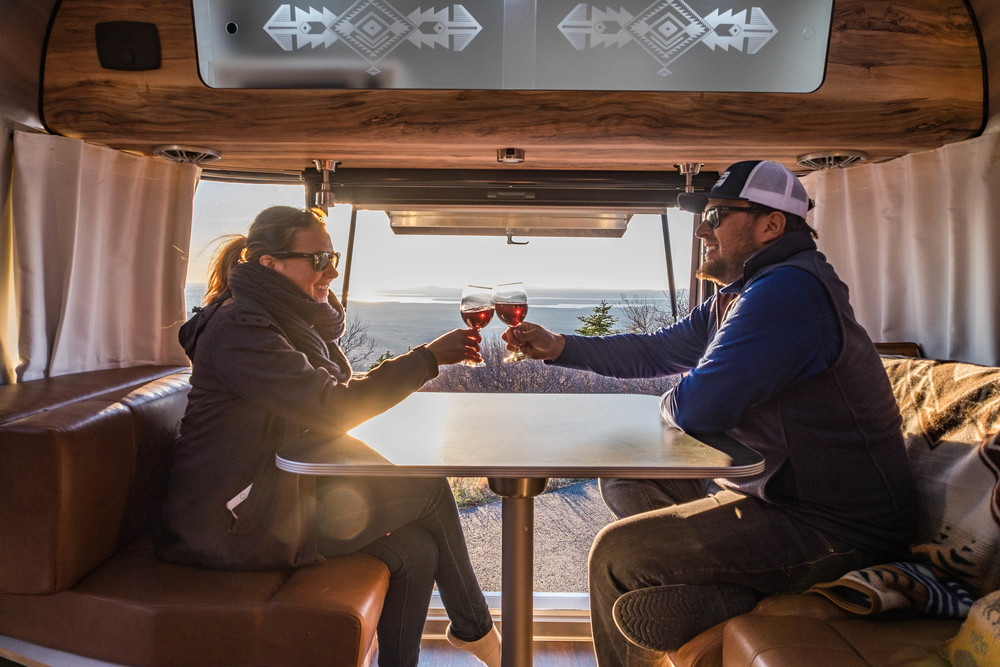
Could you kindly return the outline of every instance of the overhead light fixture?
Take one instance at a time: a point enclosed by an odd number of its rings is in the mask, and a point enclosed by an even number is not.
[[[331,184],[330,177],[340,163],[339,161],[324,159],[313,160],[317,170],[322,174],[322,182],[314,195],[313,205],[320,208],[327,210],[336,204]]]
[[[503,148],[498,150],[497,155],[497,161],[501,163],[522,163],[525,159],[525,152],[523,149],[515,148]]]
[[[213,149],[208,148],[178,145],[159,145],[152,148],[155,155],[177,163],[193,164],[198,165],[215,161],[221,158],[221,153]]]
[[[391,228],[394,234],[500,236],[506,236],[510,245],[519,245],[524,242],[513,241],[513,237],[583,237],[616,238],[622,237],[633,214],[631,210],[603,209],[595,210],[582,207],[566,207],[528,208],[521,206],[429,206],[387,210]]]
[[[843,168],[867,160],[868,156],[867,152],[856,150],[828,151],[816,152],[799,156],[796,162],[801,166],[811,170],[820,170],[836,168]]]

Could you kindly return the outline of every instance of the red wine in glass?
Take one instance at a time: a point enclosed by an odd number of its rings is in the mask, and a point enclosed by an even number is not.
[[[467,285],[463,290],[460,306],[460,311],[463,321],[471,328],[479,330],[486,326],[492,319],[494,312],[493,290],[487,287]],[[464,365],[474,367],[486,366],[484,361],[475,362],[467,359],[459,362]]]
[[[469,310],[461,310],[461,316],[468,327],[479,330],[486,326],[492,319],[494,312],[494,308],[490,307],[488,308],[481,308]]]
[[[496,303],[495,308],[498,318],[511,327],[517,326],[525,318],[527,311],[527,304],[515,303]]]
[[[517,282],[498,285],[495,290],[494,303],[496,312],[498,317],[509,326],[514,327],[523,321],[527,313],[528,307],[526,290],[522,282]],[[504,358],[503,362],[515,362],[529,358],[520,351],[513,351]]]

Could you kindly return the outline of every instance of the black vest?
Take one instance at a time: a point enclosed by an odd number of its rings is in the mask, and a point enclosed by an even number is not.
[[[887,375],[871,339],[856,320],[848,299],[848,290],[806,231],[788,234],[751,257],[744,267],[744,288],[779,267],[796,267],[816,277],[823,285],[837,314],[842,338],[841,352],[830,368],[746,410],[738,426],[728,434],[761,453],[765,459],[765,472],[750,478],[719,480],[726,486],[784,507],[788,512],[850,544],[873,550],[902,548],[912,539],[916,524],[916,492],[901,432],[901,417]]]

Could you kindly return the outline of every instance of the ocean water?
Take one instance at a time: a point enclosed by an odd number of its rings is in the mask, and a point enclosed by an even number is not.
[[[348,318],[360,321],[366,328],[366,333],[375,341],[375,356],[388,351],[394,356],[427,342],[448,331],[465,326],[459,315],[460,290],[437,287],[422,287],[413,289],[384,291],[371,298],[349,298],[347,305]],[[670,304],[664,292],[653,290],[630,290],[624,293],[619,290],[529,290],[528,320],[546,327],[558,333],[572,333],[582,325],[578,318],[590,315],[602,300],[613,305],[611,313],[622,325],[621,305],[624,299],[643,299],[669,311]],[[186,285],[185,295],[188,315],[201,301],[205,286],[199,282]],[[484,337],[499,337],[507,327],[495,317],[483,331]]]

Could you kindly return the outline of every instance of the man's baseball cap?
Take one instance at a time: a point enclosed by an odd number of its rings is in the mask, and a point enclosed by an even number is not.
[[[804,219],[812,204],[804,187],[793,173],[782,165],[771,161],[754,160],[735,163],[725,170],[709,192],[703,193],[680,193],[677,199],[678,205],[684,210],[696,213],[702,213],[709,199],[743,200],[795,215]]]

